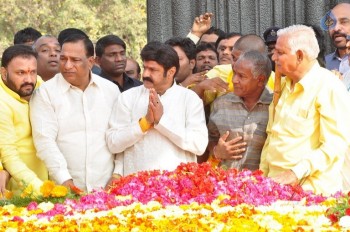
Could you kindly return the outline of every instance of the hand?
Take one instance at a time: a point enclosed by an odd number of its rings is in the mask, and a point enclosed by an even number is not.
[[[216,77],[211,79],[206,79],[199,84],[203,88],[206,90],[217,91],[225,92],[229,90],[228,89],[229,84],[221,79],[220,77]]]
[[[195,18],[192,27],[191,32],[195,35],[199,37],[201,37],[206,31],[210,29],[211,25],[211,19],[213,15],[212,13],[208,13],[208,12]]]
[[[206,78],[205,73],[206,75],[207,71],[204,71],[196,73],[190,75],[180,84],[184,87],[186,87],[193,84],[197,84],[204,80]]]
[[[238,142],[244,139],[240,136],[236,137],[231,140],[228,140],[229,132],[228,130],[226,133],[221,136],[216,146],[215,151],[215,156],[220,159],[240,159],[244,156],[242,155],[246,150],[246,142]]]
[[[155,89],[151,88],[150,91],[149,109],[150,109],[153,114],[153,122],[151,123],[158,124],[163,114],[163,107],[161,102]],[[147,114],[146,117],[147,121],[148,120],[147,118]]]
[[[113,174],[108,181],[105,187],[105,191],[107,191],[112,188],[113,184],[113,180],[114,181],[122,177],[121,175],[117,174]]]
[[[291,170],[287,170],[272,178],[275,182],[286,185],[290,184],[293,185],[297,185],[298,183],[298,179],[294,172]]]
[[[229,89],[229,84],[224,81],[219,77],[214,77],[216,78],[209,79],[207,78],[202,81],[191,89],[194,91],[195,91],[200,98],[203,98],[204,92],[207,90],[212,91],[216,91],[227,92]]]
[[[334,76],[336,76],[340,79],[338,80],[343,80],[343,77],[341,73],[337,70],[331,70],[332,73],[336,75]]]
[[[6,184],[7,184],[10,178],[10,174],[5,170],[1,170],[0,173],[0,199],[4,198],[6,196],[6,192],[8,191],[6,188]]]
[[[152,125],[154,124],[154,116],[153,111],[151,106],[153,103],[152,104],[153,100],[151,93],[151,89],[150,91],[149,98],[149,102],[146,116],[145,117],[148,123]]]
[[[61,184],[64,186],[65,186],[70,189],[71,187],[75,187],[74,183],[72,179],[70,179],[65,181]]]

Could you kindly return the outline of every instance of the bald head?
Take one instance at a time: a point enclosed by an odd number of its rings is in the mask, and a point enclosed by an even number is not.
[[[245,35],[238,39],[234,45],[231,53],[232,59],[232,67],[233,67],[236,61],[237,61],[241,54],[251,51],[256,51],[267,55],[267,47],[265,44],[264,40],[260,37],[254,34],[248,34],[250,35]]]
[[[250,35],[245,35],[241,37],[241,38],[237,40],[234,46],[234,49],[240,50],[241,52],[256,51],[263,53],[267,53],[267,48],[262,38],[254,34],[248,34]]]

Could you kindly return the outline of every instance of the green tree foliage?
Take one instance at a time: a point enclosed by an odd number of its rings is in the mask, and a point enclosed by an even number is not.
[[[108,34],[115,34],[124,40],[127,45],[127,55],[135,58],[139,60],[139,54],[147,39],[146,32],[146,0],[0,0],[0,7],[1,11],[0,18],[0,31],[1,35],[0,44],[0,50],[1,54],[6,47],[13,44],[13,37],[16,32],[26,27],[30,26],[38,30],[43,34],[49,34],[57,36],[60,31],[66,28],[72,27],[80,29],[87,33],[94,43],[101,37]]]

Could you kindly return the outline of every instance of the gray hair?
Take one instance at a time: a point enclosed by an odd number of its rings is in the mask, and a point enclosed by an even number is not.
[[[256,79],[257,77],[261,75],[265,77],[265,84],[266,84],[268,80],[272,70],[272,67],[271,62],[267,55],[257,51],[249,51],[247,52],[242,54],[237,61],[238,62],[243,61],[243,60],[251,62],[252,66],[251,74],[252,73],[254,78]]]
[[[40,37],[33,43],[32,48],[32,49],[36,51],[36,49],[37,41],[42,38],[53,38],[57,39],[55,36],[51,35],[43,35]]]
[[[296,54],[296,51],[300,50],[304,52],[307,57],[311,59],[315,59],[317,58],[320,51],[320,50],[315,34],[314,30],[310,27],[303,25],[293,25],[288,27],[281,29],[277,32],[278,37],[283,36],[287,36],[288,38],[288,43],[292,53]]]

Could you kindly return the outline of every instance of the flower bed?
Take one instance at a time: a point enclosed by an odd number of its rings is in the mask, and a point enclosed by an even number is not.
[[[328,198],[285,185],[280,185],[267,178],[263,177],[260,172],[226,170],[211,167],[208,163],[201,164],[189,163],[181,164],[174,172],[158,171],[142,172],[119,179],[115,182],[109,192],[98,190],[75,199],[70,198],[71,194],[60,203],[45,202],[45,198],[51,200],[54,196],[61,197],[64,192],[62,188],[54,185],[50,182],[46,182],[41,191],[43,196],[35,198],[40,200],[31,202],[25,207],[16,207],[10,199],[5,206],[0,207],[1,220],[0,231],[33,231],[37,230],[58,231],[62,230],[71,231],[204,231],[258,231],[262,230],[275,231],[285,230],[290,231],[319,230],[336,231],[340,229],[346,229],[347,225],[336,220],[329,220],[336,211],[331,211],[342,198]]]

